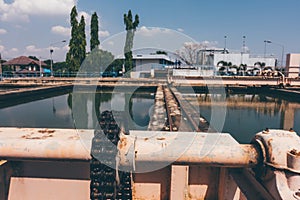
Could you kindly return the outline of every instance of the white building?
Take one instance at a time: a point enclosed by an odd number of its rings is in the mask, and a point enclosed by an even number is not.
[[[133,55],[133,64],[135,67],[131,73],[131,77],[136,77],[134,78],[141,77],[147,77],[152,76],[152,78],[155,74],[155,71],[163,71],[170,66],[173,66],[175,62],[174,58],[171,58],[170,56],[163,54],[135,54],[137,55]]]
[[[286,75],[290,78],[294,78],[299,77],[300,67],[300,54],[287,54],[286,65]]]
[[[138,55],[133,55],[133,61],[135,68],[134,72],[135,71],[144,72],[150,72],[152,68],[153,69],[157,69],[161,70],[165,68],[167,66],[174,65],[174,61],[167,55],[163,54],[136,54]]]
[[[250,67],[254,67],[256,63],[260,62],[261,63],[265,63],[265,66],[275,68],[276,62],[276,58],[275,58],[271,56],[261,56],[251,55],[248,53],[230,53],[228,50],[224,51],[224,49],[216,48],[212,49],[204,49],[199,51],[199,55],[198,58],[199,64],[206,65],[210,65],[217,66],[220,61],[224,61],[228,63],[230,62],[233,65],[239,66],[242,64],[246,65]]]

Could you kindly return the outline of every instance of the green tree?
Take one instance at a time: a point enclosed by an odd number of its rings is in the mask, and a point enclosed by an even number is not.
[[[124,16],[124,25],[125,23],[127,33],[126,38],[124,50],[125,60],[125,70],[126,72],[131,70],[133,67],[132,57],[132,52],[133,44],[134,34],[139,23],[139,16],[137,15],[135,15],[135,20],[133,21],[131,10],[129,10],[127,16],[125,13]]]
[[[86,42],[85,25],[85,21],[84,16],[81,16],[81,19],[78,27],[79,41],[79,52],[80,50],[79,57],[80,55],[79,59],[81,65],[84,60],[86,56]]]
[[[95,49],[89,53],[83,63],[83,67],[88,73],[99,74],[107,69],[110,64],[114,61],[114,57],[112,53],[110,52],[99,49]]]
[[[94,12],[91,18],[91,26],[90,37],[91,35],[90,44],[90,51],[91,51],[95,48],[97,48],[100,44],[98,32],[99,32],[98,19],[97,13],[95,12]]]
[[[123,70],[122,69],[123,61],[120,59],[115,59],[107,68],[105,71],[114,72],[120,73],[118,72]]]
[[[247,68],[247,64],[240,64],[240,65],[238,69],[238,70],[241,74],[242,75],[244,76],[246,72]]]
[[[71,11],[70,17],[71,31],[71,38],[69,42],[69,50],[66,56],[66,61],[69,71],[77,71],[78,68],[79,70],[80,63],[78,57],[79,59],[78,38],[78,23],[77,18],[78,14],[77,11],[76,6],[74,6]]]
[[[47,63],[47,68],[50,68],[51,62],[51,60],[49,59],[43,61],[46,65]]]
[[[66,61],[68,68],[69,72],[73,72],[78,71],[78,70],[86,55],[86,46],[85,25],[84,18],[85,17],[81,16],[81,19],[79,24],[77,18],[78,14],[77,11],[76,6],[74,6],[71,11],[70,15],[71,33],[71,38],[69,44],[69,50],[66,56]]]
[[[39,61],[39,59],[35,56],[28,56],[28,58],[30,58],[34,60]]]
[[[63,73],[67,71],[66,62],[57,62],[53,64],[53,69],[56,73],[57,72]]]

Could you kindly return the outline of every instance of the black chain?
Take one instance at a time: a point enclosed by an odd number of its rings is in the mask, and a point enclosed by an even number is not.
[[[111,111],[106,111],[100,114],[99,120],[99,124],[98,128],[94,131],[94,137],[92,141],[92,147],[91,151],[92,155],[92,158],[90,162],[90,177],[91,181],[90,186],[90,199],[95,200],[117,199],[118,200],[132,200],[131,178],[131,174],[128,172],[117,171],[113,168],[108,166],[116,166],[116,160],[117,150],[116,146],[120,138],[119,137],[120,129],[115,120],[113,115]],[[117,172],[119,177],[120,182],[117,184],[116,178]],[[107,139],[112,143],[108,144]]]

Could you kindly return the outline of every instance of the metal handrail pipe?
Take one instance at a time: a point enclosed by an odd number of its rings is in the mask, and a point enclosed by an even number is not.
[[[217,167],[254,167],[261,161],[260,152],[252,145],[239,144],[230,134],[224,133],[181,132],[162,132],[148,131],[146,135],[144,131],[131,131],[129,135],[122,136],[118,147],[119,153],[120,165],[136,168],[141,162],[141,166],[159,163],[181,164],[192,165],[205,165]]]
[[[0,159],[13,160],[90,160],[91,158],[90,152],[91,146],[91,142],[94,134],[93,130],[60,129],[49,129],[27,128],[0,128]]]
[[[160,163],[215,166],[222,167],[253,167],[260,162],[260,154],[253,145],[243,145],[234,140],[230,134],[222,133],[176,132],[142,131],[130,131],[130,135],[122,135],[118,147],[120,163],[121,166],[130,166],[148,163]],[[70,161],[74,160],[89,161],[91,158],[91,145],[94,134],[94,130],[60,129],[17,128],[0,128],[0,159],[15,160],[57,160]]]

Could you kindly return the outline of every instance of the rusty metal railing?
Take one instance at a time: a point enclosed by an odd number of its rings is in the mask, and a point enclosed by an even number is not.
[[[134,174],[132,178],[132,198],[144,198],[148,195],[163,199],[172,197],[176,198],[190,196],[200,198],[202,194],[210,196],[214,199],[224,196],[228,199],[234,199],[236,192],[237,185],[245,196],[249,199],[261,198],[266,199],[299,199],[300,173],[300,155],[299,151],[300,139],[294,131],[272,130],[266,130],[257,134],[253,140],[253,144],[239,144],[228,134],[189,132],[130,131],[129,135],[120,135],[117,158],[119,166],[130,170]],[[23,187],[24,181],[34,186],[38,180],[47,187],[53,180],[58,188],[63,179],[56,181],[52,170],[58,170],[59,166],[66,170],[71,172],[72,165],[77,166],[78,171],[73,171],[74,175],[89,169],[89,162],[91,158],[91,143],[95,130],[52,129],[9,128],[0,128],[0,160],[8,160],[8,162],[0,162],[0,186],[6,186],[0,191],[5,191],[9,182],[6,177],[12,177],[9,191],[16,192],[16,190],[10,188]],[[69,186],[70,191],[74,191],[72,184],[84,185],[84,193],[89,187],[85,176],[85,180],[79,181],[64,182]],[[163,166],[159,171],[143,172],[145,165],[150,169],[158,165]],[[35,180],[27,179],[36,169],[40,169],[34,176]],[[54,177],[41,179],[41,172],[46,173],[45,177]],[[210,193],[213,187],[217,190],[217,194]],[[50,161],[51,171],[47,168]],[[205,189],[203,185],[211,186]],[[7,197],[3,192],[1,197]],[[26,178],[17,178],[23,175]],[[25,186],[22,190],[30,188]],[[13,173],[8,170],[13,168]],[[65,171],[58,174],[65,174]],[[69,180],[70,176],[65,175]],[[36,191],[36,188],[29,191]],[[218,180],[217,184],[214,180]]]
[[[121,155],[129,155],[131,147],[135,146],[134,155],[135,153],[135,163],[140,162],[163,162],[165,161],[177,163],[196,164],[204,164],[225,167],[251,167],[258,163],[259,158],[259,154],[252,145],[239,144],[228,134],[201,133],[187,132],[183,133],[179,132],[175,134],[168,132],[147,132],[147,135],[156,135],[153,137],[146,136],[142,131],[131,131],[130,135],[124,135],[119,146],[123,146],[119,150]],[[85,160],[91,160],[91,155],[90,151],[93,134],[93,130],[53,129],[10,128],[1,128],[0,137],[0,159],[15,160]],[[170,151],[170,149],[179,149],[177,145],[181,145],[180,149],[184,149],[184,151],[177,155],[175,151]],[[121,160],[130,160],[131,158],[125,157]],[[159,156],[155,156],[156,152],[160,152]],[[120,163],[127,166],[128,162]],[[182,148],[185,144],[186,147]]]

